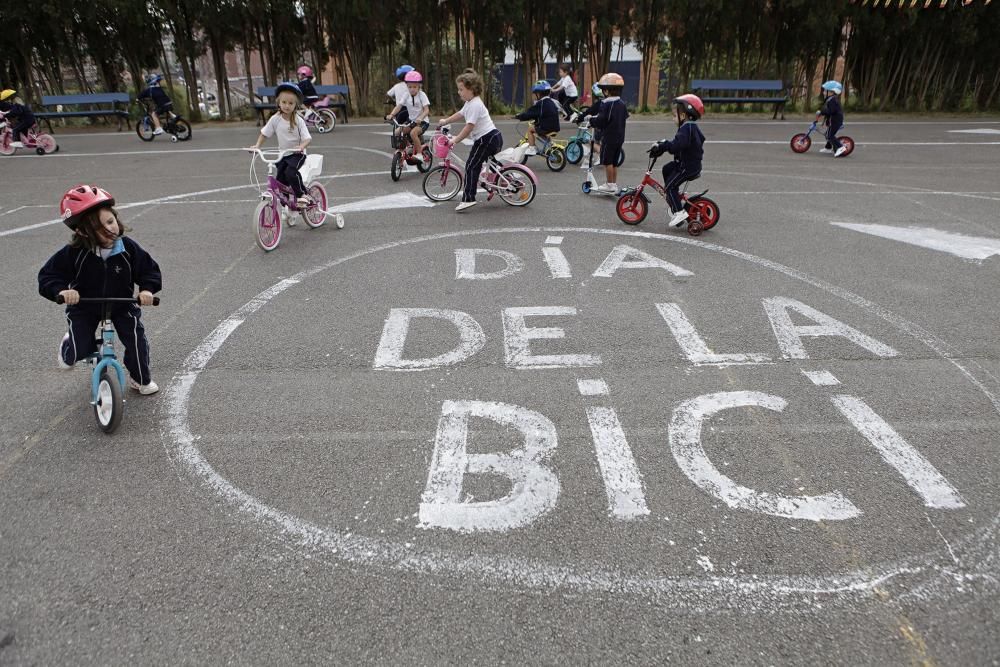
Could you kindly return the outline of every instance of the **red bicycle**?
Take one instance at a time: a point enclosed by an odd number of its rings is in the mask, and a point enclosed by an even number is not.
[[[666,200],[666,189],[651,174],[658,157],[650,156],[648,167],[643,179],[638,187],[624,189],[616,204],[616,213],[622,222],[632,225],[638,225],[647,217],[650,201],[644,191],[647,186],[652,188]],[[716,202],[704,196],[709,191],[707,189],[698,194],[688,197],[685,191],[680,193],[681,205],[688,211],[687,228],[688,235],[696,236],[716,225],[720,218],[720,210]]]
[[[422,150],[423,161],[417,160],[414,151],[415,147],[409,132],[410,126],[398,123],[394,118],[384,121],[393,127],[392,142],[395,152],[392,158],[390,175],[393,181],[398,181],[403,173],[404,164],[416,166],[420,173],[426,173],[432,168],[433,156],[429,142],[424,142]],[[402,131],[397,134],[398,129]]]

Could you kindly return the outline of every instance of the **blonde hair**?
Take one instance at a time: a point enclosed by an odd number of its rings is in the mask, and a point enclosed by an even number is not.
[[[296,130],[296,116],[295,109],[297,109],[300,103],[299,97],[293,92],[289,90],[282,90],[275,99],[276,105],[280,103],[280,97],[285,94],[291,95],[295,101],[295,108],[291,114],[290,113],[289,124],[290,130]],[[280,114],[280,105],[278,111]]]
[[[456,79],[456,83],[460,84],[473,92],[475,96],[480,96],[483,91],[483,81],[479,74],[470,68],[466,68]]]

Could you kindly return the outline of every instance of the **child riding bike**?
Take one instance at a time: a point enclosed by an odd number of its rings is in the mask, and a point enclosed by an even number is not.
[[[302,65],[297,69],[298,85],[302,95],[302,103],[304,107],[311,108],[318,101],[319,97],[312,82],[314,77],[313,69],[306,65]]]
[[[656,157],[668,152],[674,155],[674,160],[664,166],[662,171],[667,198],[672,214],[669,224],[674,227],[680,227],[688,217],[688,213],[682,206],[679,194],[679,187],[683,182],[697,179],[701,173],[705,137],[696,123],[704,113],[704,106],[700,98],[693,94],[685,94],[674,99],[678,130],[673,140],[664,140],[653,145],[650,150],[650,156]]]
[[[283,82],[276,87],[276,101],[278,110],[261,129],[256,143],[250,150],[259,149],[267,138],[277,135],[279,150],[296,151],[284,157],[278,162],[276,177],[278,181],[292,189],[300,207],[310,205],[299,170],[306,158],[305,151],[312,139],[306,124],[296,113],[296,109],[301,100],[301,91],[295,83]]]
[[[572,65],[567,63],[559,66],[559,70],[560,80],[552,88],[552,92],[557,95],[557,100],[563,110],[564,118],[568,119],[573,112],[572,105],[578,98],[578,90],[576,84],[573,79],[573,69]]]
[[[396,117],[404,108],[409,119],[409,134],[414,146],[413,157],[420,162],[424,161],[421,137],[429,126],[428,118],[430,111],[430,102],[428,96],[422,90],[423,77],[418,71],[412,70],[404,74],[404,81],[407,91],[405,96],[397,97],[396,104],[390,113],[385,116],[385,121]]]
[[[77,362],[96,352],[95,330],[104,316],[102,305],[80,302],[80,298],[111,297],[132,298],[136,284],[139,288],[138,300],[143,305],[152,305],[154,293],[160,290],[162,279],[158,264],[137,242],[125,236],[127,230],[119,220],[113,196],[102,188],[90,185],[78,185],[68,190],[61,199],[60,210],[63,221],[73,232],[70,243],[49,258],[38,274],[39,294],[54,302],[60,296],[67,305],[66,312],[68,328],[59,345],[57,361],[60,368],[69,369]],[[141,309],[134,303],[116,303],[110,310],[111,320],[125,348],[124,365],[128,371],[127,386],[143,395],[156,394],[158,387],[151,377],[149,363],[149,347],[141,320]]]
[[[140,93],[137,98],[138,102],[148,99],[153,103],[154,107],[150,114],[155,128],[153,134],[158,135],[163,134],[163,130],[160,118],[160,114],[167,114],[168,119],[173,117],[172,106],[172,102],[167,94],[162,87],[162,82],[165,78],[160,74],[155,74],[147,77],[146,82],[148,87]]]
[[[4,89],[0,94],[0,113],[4,114],[10,118],[13,142],[9,145],[13,148],[23,148],[24,144],[21,140],[21,135],[27,133],[36,123],[35,117],[28,106],[17,101],[15,89]]]
[[[548,135],[560,132],[560,109],[558,103],[550,95],[552,88],[548,81],[540,80],[532,86],[532,93],[536,102],[530,107],[513,117],[521,121],[534,121],[534,125],[529,126],[526,136],[527,143],[533,147],[537,145],[536,141],[540,136],[543,144],[548,144]]]
[[[817,119],[821,116],[825,117],[828,128],[826,135],[827,142],[825,147],[820,152],[834,152],[834,157],[840,157],[847,152],[847,148],[842,145],[836,134],[842,127],[844,123],[844,116],[842,107],[839,100],[839,95],[844,91],[841,83],[832,79],[822,84],[825,98],[823,107],[816,112]]]

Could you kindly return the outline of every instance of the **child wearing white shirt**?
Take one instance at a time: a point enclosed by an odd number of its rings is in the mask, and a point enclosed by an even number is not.
[[[440,119],[439,124],[444,125],[454,122],[461,118],[465,120],[466,124],[461,131],[450,140],[453,146],[467,137],[473,138],[474,142],[466,166],[463,200],[454,210],[460,212],[474,206],[480,172],[485,161],[501,150],[503,141],[501,133],[496,128],[485,105],[480,98],[483,88],[482,78],[474,71],[467,68],[456,80],[458,96],[466,103],[461,110],[449,117]]]
[[[414,147],[413,157],[420,162],[424,162],[423,150],[421,136],[430,125],[426,119],[429,115],[430,109],[430,102],[428,96],[422,91],[421,86],[423,79],[421,74],[416,69],[405,74],[404,80],[407,90],[406,94],[401,98],[397,98],[396,105],[389,114],[385,116],[386,121],[405,110],[409,119],[409,131]]]
[[[568,64],[564,64],[559,67],[560,81],[552,88],[552,92],[555,93],[560,104],[563,108],[565,118],[568,119],[573,112],[571,106],[578,98],[578,89],[572,77],[573,71],[572,65]]]
[[[300,206],[307,206],[309,202],[305,195],[305,188],[299,170],[306,158],[305,151],[312,138],[304,122],[297,117],[296,110],[302,98],[300,90],[297,85],[285,81],[276,88],[276,102],[278,110],[261,129],[253,149],[259,149],[267,138],[277,136],[279,149],[293,152],[283,157],[277,164],[276,180],[292,189]]]

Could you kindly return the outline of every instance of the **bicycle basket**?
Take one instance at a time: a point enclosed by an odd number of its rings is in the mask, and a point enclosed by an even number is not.
[[[444,135],[438,135],[434,141],[434,151],[436,156],[443,159],[448,157],[450,149],[450,145],[448,137]]]

